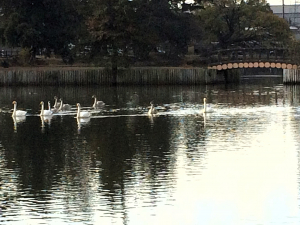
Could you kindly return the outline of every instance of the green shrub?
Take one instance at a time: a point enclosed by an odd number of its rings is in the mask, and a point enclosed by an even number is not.
[[[21,65],[25,66],[29,65],[30,57],[31,56],[30,49],[28,48],[22,48],[22,49],[19,53],[19,60]]]

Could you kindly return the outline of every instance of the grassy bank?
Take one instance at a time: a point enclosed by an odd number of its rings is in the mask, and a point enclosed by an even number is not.
[[[83,57],[77,57],[73,63],[69,64],[65,63],[59,56],[52,56],[49,58],[41,57],[37,57],[34,62],[30,63],[28,57],[25,59],[20,56],[20,57],[3,58],[1,59],[3,65],[4,61],[8,64],[8,68],[13,67],[20,67],[24,68],[31,67],[29,68],[36,67],[58,67],[56,68],[65,67],[104,67],[111,68],[111,59],[108,57],[100,57],[91,59],[87,56]],[[169,58],[165,54],[151,53],[148,59],[143,60],[139,60],[132,57],[118,57],[118,66],[127,68],[132,67],[182,67],[186,68],[197,67],[206,67],[205,63],[205,59],[201,58],[197,55],[187,55],[183,57]],[[4,66],[2,65],[2,69]]]

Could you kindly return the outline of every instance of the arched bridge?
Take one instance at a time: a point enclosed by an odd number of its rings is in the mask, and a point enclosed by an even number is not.
[[[298,65],[297,64],[287,49],[283,48],[238,48],[234,49],[224,49],[211,52],[209,57],[208,64],[209,68],[220,70],[225,70],[237,68],[272,68],[293,69],[297,69]]]

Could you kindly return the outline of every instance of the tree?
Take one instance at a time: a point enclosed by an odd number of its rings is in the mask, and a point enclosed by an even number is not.
[[[68,44],[75,38],[78,25],[80,21],[78,20],[79,16],[74,5],[70,4],[73,0],[66,0],[62,1],[54,0],[29,0],[7,1],[0,1],[2,5],[2,16],[5,20],[4,25],[4,37],[8,45],[12,47],[20,46],[24,48],[31,48],[32,55],[33,59],[38,49],[54,50],[55,53],[60,54],[64,56],[68,50]]]
[[[221,48],[227,48],[233,45],[239,45],[243,42],[255,41],[262,46],[267,46],[275,42],[283,43],[289,40],[292,35],[289,29],[288,23],[285,20],[278,17],[273,14],[269,6],[265,1],[257,0],[242,1],[238,2],[231,0],[219,0],[211,4],[210,4],[198,13],[199,23],[201,22],[206,34],[205,39],[206,43],[217,42]]]
[[[184,45],[185,47],[190,38],[190,17],[183,15],[178,7],[178,1],[172,1],[172,3],[166,0],[135,0],[131,1],[125,0],[116,1],[100,0],[95,0],[93,1],[95,8],[93,15],[90,19],[88,25],[90,31],[95,38],[96,39],[112,47],[114,51],[113,55],[117,55],[118,49],[121,49],[125,54],[128,47],[132,48],[137,59],[147,59],[149,52],[157,47],[160,43],[168,43],[172,53],[177,54],[182,51]]]
[[[118,63],[118,51],[125,49],[130,34],[129,31],[129,27],[127,21],[129,12],[126,10],[130,9],[125,6],[130,2],[123,0],[94,0],[92,3],[95,7],[92,15],[88,21],[88,26],[89,30],[94,38],[99,41],[105,44],[106,46],[111,48],[111,65],[113,77],[113,84],[116,84],[117,71]]]

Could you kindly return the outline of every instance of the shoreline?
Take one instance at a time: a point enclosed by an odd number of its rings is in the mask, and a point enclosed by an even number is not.
[[[50,67],[41,66],[43,67],[14,67],[4,68],[0,70],[0,86],[6,85],[10,86],[15,85],[113,85],[114,83],[112,70],[106,67],[80,67],[76,66]],[[217,73],[217,70],[192,67],[151,67],[146,67],[118,68],[118,73],[116,77],[116,85],[158,85],[191,84],[195,85],[200,84],[205,84],[224,83],[224,77]]]
[[[0,70],[0,71],[5,70],[32,70],[34,69],[38,70],[47,69],[51,70],[60,69],[66,70],[85,69],[105,69],[110,70],[110,67],[98,66],[100,67],[94,66],[79,66],[61,65],[58,65],[54,66],[34,66],[30,67],[28,66],[24,67],[20,66],[14,66],[6,68],[1,67]],[[131,69],[149,69],[153,68],[155,69],[160,68],[164,68],[177,69],[175,68],[184,69],[209,69],[204,67],[186,66],[132,66],[130,67],[118,67],[118,70]]]

